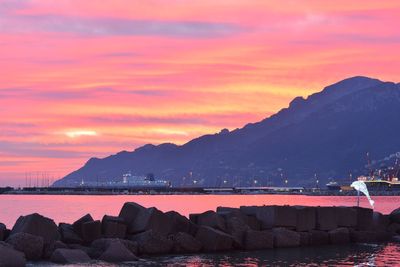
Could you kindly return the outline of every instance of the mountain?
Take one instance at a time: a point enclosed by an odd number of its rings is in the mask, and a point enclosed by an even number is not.
[[[56,182],[55,186],[71,185],[84,179],[88,181],[121,180],[122,174],[131,171],[135,174],[142,175],[148,173],[170,180],[174,186],[187,186],[192,184],[194,179],[201,184],[209,186],[219,186],[225,180],[227,185],[249,185],[256,179],[262,185],[282,185],[286,179],[289,185],[316,185],[315,173],[322,184],[332,178],[337,179],[348,177],[350,172],[354,175],[365,174],[366,152],[370,152],[372,159],[380,159],[400,151],[400,84],[358,76],[340,81],[306,98],[297,97],[285,108],[268,118],[256,123],[252,123],[230,132],[224,128],[220,133],[202,136],[180,146],[168,143],[155,146],[148,144],[131,152],[123,151],[102,159],[92,158],[82,167]]]

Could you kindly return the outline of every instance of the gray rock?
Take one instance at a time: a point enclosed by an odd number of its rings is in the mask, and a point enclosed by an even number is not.
[[[2,223],[0,223],[0,241],[4,241],[6,238],[6,230],[7,230],[6,226]]]
[[[371,229],[376,230],[385,231],[388,227],[390,223],[390,220],[388,215],[383,215],[382,213],[378,212],[373,212],[373,220]]]
[[[168,226],[170,226],[170,228],[167,233],[176,233],[181,232],[190,233],[192,229],[192,224],[193,224],[189,219],[175,211],[170,211],[165,213],[165,214],[169,221]]]
[[[128,202],[124,204],[120,212],[118,217],[122,218],[128,225],[132,223],[136,218],[140,212],[142,212],[147,209],[146,208],[136,203],[132,202]]]
[[[336,207],[337,221],[338,228],[339,227],[356,227],[357,223],[357,210],[351,207]]]
[[[274,238],[274,246],[279,248],[284,247],[296,247],[300,246],[300,237],[299,233],[296,232],[285,228],[274,228],[272,230]]]
[[[311,233],[307,232],[298,232],[300,236],[300,246],[302,247],[309,246],[311,242]]]
[[[183,232],[179,232],[174,234],[173,234],[169,237],[173,242],[173,252],[176,253],[195,253],[199,252],[202,248],[202,246],[201,242],[195,239],[194,237],[187,233]]]
[[[400,223],[400,208],[398,208],[394,210],[390,213],[389,217],[391,221],[392,222],[396,223]]]
[[[110,245],[115,242],[122,243],[132,254],[137,255],[139,251],[138,250],[138,245],[136,242],[129,240],[114,238],[102,238],[96,240],[92,242],[91,247],[92,248],[96,251],[97,255],[93,255],[93,258],[97,258],[104,252],[105,252]]]
[[[352,242],[361,243],[372,243],[390,240],[392,236],[392,234],[388,232],[384,231],[360,231],[350,230],[350,238]]]
[[[168,239],[167,238],[164,234],[159,233],[153,230],[148,230],[148,231],[138,234],[135,235],[131,237],[131,240],[137,242],[139,247],[139,252],[142,254],[166,254],[170,252],[173,248],[173,241]]]
[[[57,241],[48,245],[44,246],[43,251],[43,259],[50,259],[51,256],[55,250],[61,248],[65,249],[69,248],[67,244],[66,244],[61,241]]]
[[[84,237],[83,236],[82,228],[84,223],[88,222],[92,222],[94,221],[91,215],[89,214],[87,214],[85,215],[73,223],[73,228],[74,232],[78,234],[80,237]]]
[[[259,250],[264,249],[273,248],[274,244],[274,236],[272,232],[270,231],[259,231],[249,230],[245,233],[244,240],[244,249],[247,250]]]
[[[297,215],[296,208],[289,206],[243,206],[239,208],[244,214],[254,216],[260,221],[261,225],[261,229],[270,229],[274,227],[283,227],[295,229],[297,222]]]
[[[45,245],[52,243],[60,239],[60,234],[59,234],[57,226],[52,219],[50,219],[36,213],[33,214],[19,217],[12,230],[10,234],[22,233],[26,233],[42,237]]]
[[[200,226],[197,233],[195,238],[202,243],[203,246],[203,250],[209,252],[223,251],[232,250],[234,241],[233,237],[221,231],[211,227],[207,226]]]
[[[310,245],[316,246],[319,245],[324,245],[329,244],[330,240],[329,239],[329,233],[324,231],[318,230],[311,230],[310,233]]]
[[[129,224],[128,228],[128,232],[132,234],[140,233],[148,230],[152,230],[163,234],[167,234],[171,231],[172,227],[172,221],[162,212],[156,208],[153,207],[148,209],[140,210],[137,215],[135,219]]]
[[[117,217],[105,215],[102,220],[102,233],[104,237],[109,238],[121,238],[121,239],[125,238],[127,230],[127,227],[123,219],[119,217]]]
[[[312,230],[316,228],[316,208],[314,207],[299,206],[295,206],[297,212],[296,217],[297,215],[296,224],[296,231],[300,232],[304,231],[308,231]]]
[[[9,267],[24,267],[26,264],[26,260],[24,255],[22,252],[14,250],[12,247],[4,242],[0,242],[0,266]]]
[[[350,236],[348,228],[341,227],[343,228],[339,228],[329,231],[329,235],[330,243],[333,244],[345,244],[350,242]]]
[[[88,262],[91,260],[89,256],[84,251],[77,249],[56,249],[53,253],[50,259],[52,262],[57,263],[64,264],[83,263]]]
[[[114,241],[116,242],[111,242],[110,244],[104,252],[100,255],[99,260],[101,260],[109,262],[118,262],[135,261],[139,259],[129,250],[126,247],[121,241]]]
[[[101,238],[101,222],[97,220],[98,221],[91,221],[83,223],[81,228],[82,230],[82,235],[83,241],[88,244],[89,244],[95,240]]]
[[[355,207],[355,208],[357,212],[357,224],[356,229],[360,231],[372,230],[373,220],[373,211],[374,210],[360,207]]]
[[[42,237],[41,236],[37,236],[26,233],[16,233],[16,234],[9,235],[11,236],[7,239],[7,243],[11,245],[14,249],[24,253],[25,256],[27,260],[39,260],[42,256],[44,246],[44,242]]]
[[[243,218],[233,217],[227,219],[227,231],[234,239],[234,246],[237,248],[243,248],[244,246],[244,237],[246,233],[250,228],[243,220]]]
[[[79,244],[83,243],[83,241],[81,237],[76,233],[75,232],[72,225],[71,224],[61,223],[60,223],[58,227],[60,234],[61,238],[61,242],[62,241],[67,244]]]
[[[210,210],[203,213],[195,215],[195,217],[191,213],[190,218],[195,218],[194,221],[197,225],[202,226],[208,226],[222,231],[226,231],[226,226],[224,218],[216,212]]]
[[[400,223],[391,223],[391,224],[387,226],[387,231],[388,231],[393,234],[400,234]]]
[[[334,207],[318,207],[317,210],[317,220],[316,229],[324,231],[327,231],[335,229],[338,227],[337,220],[336,212],[336,208]]]

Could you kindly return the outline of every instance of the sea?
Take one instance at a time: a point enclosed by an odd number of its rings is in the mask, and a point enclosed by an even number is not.
[[[0,195],[0,221],[11,228],[20,215],[26,215],[36,212],[53,219],[57,223],[64,222],[71,223],[89,212],[95,219],[100,219],[105,215],[117,215],[125,202],[135,202],[147,207],[156,207],[163,211],[175,210],[187,217],[190,213],[197,213],[209,210],[215,210],[217,206],[239,207],[243,205],[294,205],[317,206],[354,206],[358,203],[356,196],[316,196],[294,195],[115,195],[105,196],[83,195]],[[147,258],[137,262],[116,265],[100,262],[94,262],[78,265],[64,265],[68,266],[91,266],[95,267],[134,266],[400,266],[400,243],[388,242],[389,243],[365,244],[352,244],[337,246],[330,246],[278,249],[248,252],[240,251],[222,253],[187,255],[171,255],[160,257]],[[400,206],[400,196],[374,196],[375,205],[374,210],[386,214]],[[361,197],[360,206],[369,207],[369,203],[366,197]],[[30,263],[29,266],[54,266],[50,263]]]

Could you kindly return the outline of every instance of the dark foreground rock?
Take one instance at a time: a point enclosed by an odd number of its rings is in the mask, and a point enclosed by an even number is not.
[[[135,261],[139,259],[119,240],[118,240],[114,242],[111,242],[104,252],[100,255],[99,260],[110,262],[118,262]]]
[[[15,250],[9,245],[3,242],[0,242],[0,266],[5,267],[22,267],[26,265],[26,261],[25,257],[23,253]]]
[[[148,231],[135,235],[131,237],[131,240],[137,242],[139,248],[139,252],[142,254],[166,254],[172,251],[173,245],[173,241],[169,239],[163,234],[152,230],[148,230]]]
[[[78,249],[58,249],[53,252],[53,253],[50,260],[55,263],[65,264],[82,263],[88,262],[91,260],[89,256],[83,251]]]
[[[25,256],[27,260],[37,260],[41,259],[44,247],[44,241],[42,237],[26,233],[15,233],[17,234],[13,234],[7,239],[7,243],[11,245],[14,249],[24,253]]]
[[[59,234],[57,225],[55,224],[53,220],[36,213],[33,214],[19,217],[12,230],[11,235],[19,233],[26,233],[42,237],[45,244],[49,244],[56,241],[60,239],[60,234]]]
[[[260,231],[248,230],[245,232],[244,239],[244,249],[247,250],[257,250],[273,248],[274,244],[274,236],[272,232],[270,231]]]
[[[274,246],[278,248],[285,247],[296,247],[300,246],[300,237],[299,233],[296,232],[285,228],[275,228],[271,231],[273,232],[274,240]]]
[[[234,241],[233,237],[221,231],[208,226],[201,226],[198,230],[196,235],[196,239],[200,241],[202,243],[204,251],[211,252],[223,251],[232,250]]]
[[[137,203],[125,203],[118,216],[105,215],[101,221],[93,219],[89,213],[71,224],[60,223],[58,228],[52,220],[36,213],[19,218],[11,231],[0,223],[0,266],[24,266],[26,261],[50,260],[56,263],[69,264],[83,263],[95,260],[117,263],[136,261],[141,257],[149,255],[231,251],[236,250],[256,250],[304,246],[340,245],[351,242],[370,243],[390,241],[399,242],[400,226],[398,219],[399,208],[389,215],[385,215],[370,209],[355,207],[315,207],[293,206],[243,206],[239,208],[218,207],[217,212],[213,211],[190,215],[190,219],[174,211],[163,212],[155,208],[145,208]]]
[[[189,234],[184,232],[179,232],[175,234],[174,234],[169,237],[169,239],[173,241],[173,252],[178,254],[181,253],[195,253],[201,251],[202,247],[202,243]]]

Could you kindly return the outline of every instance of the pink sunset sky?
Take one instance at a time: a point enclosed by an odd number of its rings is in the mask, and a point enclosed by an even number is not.
[[[321,89],[325,86],[350,76],[361,75],[398,82],[400,63],[400,1],[394,1],[214,1],[153,0],[141,1],[103,0],[93,1],[71,0],[0,0],[0,185],[25,185],[26,172],[35,177],[59,178],[80,167],[91,157],[104,157],[122,150],[130,151],[146,143],[174,142],[180,144],[200,135],[217,132],[224,128],[233,129],[269,116],[285,106],[296,96],[306,96]]]

